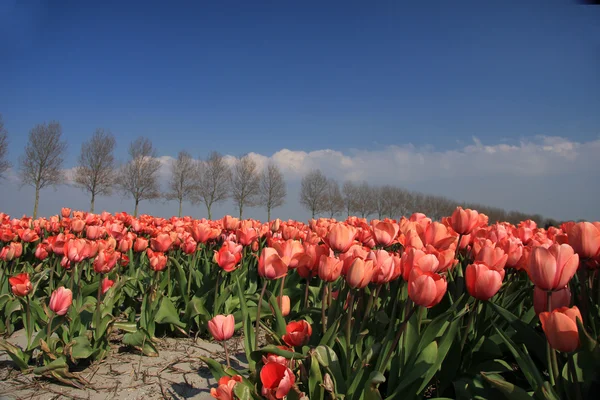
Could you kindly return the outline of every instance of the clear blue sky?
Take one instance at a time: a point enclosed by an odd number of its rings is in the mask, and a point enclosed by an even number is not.
[[[600,7],[578,5],[578,1],[544,0],[410,2],[406,1],[247,1],[186,2],[170,1],[24,1],[4,0],[0,2],[0,109],[11,137],[11,158],[15,161],[25,142],[24,137],[33,124],[54,119],[61,121],[70,149],[69,165],[73,163],[81,143],[98,127],[110,128],[119,140],[118,155],[123,156],[128,142],[140,135],[149,137],[164,155],[174,155],[184,147],[199,157],[212,150],[235,155],[252,151],[269,155],[283,148],[308,151],[322,149],[381,149],[389,145],[431,146],[443,150],[464,146],[474,135],[485,143],[516,143],[520,138],[538,135],[558,136],[582,143],[600,138]]]

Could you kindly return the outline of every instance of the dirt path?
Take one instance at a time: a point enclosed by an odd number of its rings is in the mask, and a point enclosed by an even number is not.
[[[215,387],[215,382],[206,366],[197,357],[208,356],[225,363],[222,347],[218,344],[186,338],[177,339],[166,338],[159,341],[159,357],[143,357],[120,346],[117,341],[112,347],[111,353],[105,360],[93,364],[79,373],[90,385],[84,390],[79,389],[36,377],[32,374],[23,375],[15,366],[5,353],[0,353],[0,400],[9,399],[31,399],[35,400],[50,399],[81,399],[100,400],[116,398],[120,400],[179,399],[210,399],[210,387]],[[234,338],[229,342],[238,358],[232,358],[232,367],[244,366],[244,354],[240,341]],[[23,345],[24,337],[23,332],[17,332],[8,340],[15,344]]]

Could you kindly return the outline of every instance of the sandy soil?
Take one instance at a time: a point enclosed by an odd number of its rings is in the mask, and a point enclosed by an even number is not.
[[[89,383],[83,390],[43,378],[36,377],[32,374],[23,374],[17,369],[5,353],[0,352],[0,400],[9,399],[81,399],[100,400],[116,398],[120,400],[155,399],[210,399],[210,388],[215,386],[215,381],[203,362],[198,359],[199,356],[208,356],[218,360],[225,364],[223,349],[219,344],[186,338],[164,338],[158,343],[159,357],[145,357],[128,348],[122,347],[118,341],[114,342],[109,356],[104,360],[93,364],[77,373]],[[232,338],[229,342],[232,359],[232,367],[246,368],[241,338]],[[22,346],[25,338],[21,331],[14,334],[8,341]]]

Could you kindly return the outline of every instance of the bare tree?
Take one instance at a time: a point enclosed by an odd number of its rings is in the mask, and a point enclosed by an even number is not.
[[[54,186],[65,181],[65,175],[62,168],[67,146],[66,142],[61,141],[62,131],[61,125],[54,120],[49,123],[39,124],[30,130],[24,154],[20,158],[19,162],[22,185],[30,185],[35,187],[35,198],[33,214],[33,218],[37,218],[40,190],[48,186]]]
[[[74,177],[75,184],[82,189],[88,191],[91,195],[90,212],[94,212],[95,199],[97,195],[108,195],[112,194],[112,189],[115,182],[115,162],[113,153],[116,146],[116,141],[114,136],[108,131],[101,129],[97,129],[90,140],[82,144],[81,151],[78,161],[78,165],[75,170]]]
[[[209,219],[212,219],[211,209],[213,205],[224,201],[228,198],[229,192],[229,188],[231,177],[231,171],[224,158],[219,152],[212,152],[207,159],[200,163],[200,173],[196,188],[196,192],[194,195],[194,203],[202,202],[206,205]]]
[[[169,190],[165,195],[166,200],[177,200],[179,205],[178,217],[181,217],[182,213],[182,204],[184,200],[192,200],[196,189],[197,180],[199,179],[199,167],[197,163],[187,151],[180,151],[177,158],[171,163],[171,179],[169,183]]]
[[[267,208],[267,218],[269,222],[271,219],[271,210],[284,204],[285,198],[287,194],[286,187],[283,174],[275,164],[269,164],[261,176],[260,187],[260,204]]]
[[[8,133],[4,126],[3,118],[1,113],[0,115],[0,179],[3,178],[4,174],[11,166],[7,159],[6,159],[8,151]]]
[[[357,186],[353,182],[349,181],[345,181],[342,188],[343,195],[344,207],[348,218],[354,210],[354,206],[356,199],[356,192]]]
[[[327,210],[327,187],[328,183],[327,179],[319,169],[310,171],[307,175],[303,177],[301,184],[300,203],[311,212],[313,218],[318,214]]]
[[[328,179],[327,183],[326,194],[326,210],[329,214],[330,218],[333,218],[334,216],[343,212],[345,208],[344,203],[344,199],[341,192],[339,185],[337,181],[333,179]]]
[[[245,155],[240,158],[236,159],[231,176],[231,187],[232,199],[239,211],[239,218],[242,219],[244,206],[252,207],[258,205],[260,190],[260,175],[255,161],[249,155]]]
[[[117,185],[120,191],[126,196],[130,196],[135,200],[134,217],[137,217],[139,202],[145,200],[151,200],[159,198],[161,194],[158,178],[161,163],[157,158],[156,152],[150,140],[144,137],[140,137],[131,143],[128,151],[130,158],[129,162],[121,167],[118,176]]]
[[[374,195],[373,191],[366,181],[356,187],[354,206],[354,211],[360,214],[363,218],[367,217],[372,214],[376,211],[376,204]]]

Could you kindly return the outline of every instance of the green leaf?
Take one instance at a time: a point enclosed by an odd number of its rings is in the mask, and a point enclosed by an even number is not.
[[[41,375],[47,372],[50,372],[54,370],[67,370],[67,363],[65,358],[64,357],[60,357],[44,366],[33,369],[33,373],[37,375]]]
[[[273,311],[274,315],[274,331],[281,337],[286,334],[286,322],[283,316],[280,308],[277,302],[277,297],[272,293],[269,298],[269,303]]]
[[[440,340],[437,355],[437,359],[435,363],[430,367],[425,376],[421,385],[418,390],[419,393],[425,388],[431,379],[436,373],[440,368],[445,358],[453,343],[457,333],[461,319],[458,318],[451,322],[449,327],[444,334]]]
[[[403,391],[419,378],[423,377],[426,372],[436,363],[438,355],[438,348],[437,343],[433,341],[419,354],[415,362],[411,367],[407,369],[407,373],[403,375],[394,391],[387,399],[389,400],[401,397]]]
[[[369,376],[364,390],[363,397],[366,400],[381,400],[382,397],[378,389],[379,384],[384,383],[386,380],[384,375],[378,371],[373,371]]]
[[[189,301],[190,294],[187,291],[187,278],[185,272],[176,257],[169,258],[172,260],[176,268],[176,272],[179,289],[182,298],[186,307]],[[189,264],[187,268],[192,268]]]
[[[207,365],[214,379],[218,381],[221,377],[225,376],[229,376],[228,375],[223,368],[225,367],[216,361],[208,357],[202,356],[198,357]]]
[[[24,354],[22,350],[18,347],[8,342],[4,338],[0,338],[0,350],[6,351],[9,356],[22,371],[27,370],[29,367],[28,363],[29,357],[28,355]]]
[[[124,335],[122,340],[124,344],[131,346],[141,351],[145,355],[154,357],[158,356],[158,351],[154,345],[148,333],[144,329],[140,327],[136,332],[132,333],[127,333]]]
[[[74,338],[72,343],[68,344],[70,349],[69,354],[72,360],[82,359],[86,359],[93,355],[94,351],[90,343],[88,338],[85,336],[79,336]]]
[[[263,354],[275,354],[286,358],[287,359],[304,359],[308,356],[303,355],[303,354],[278,348],[277,346],[272,345],[268,345],[257,350],[252,353],[252,357],[257,363],[261,359]]]
[[[249,365],[250,372],[255,370],[255,363],[252,357],[252,353],[255,349],[254,350],[255,340],[255,332],[252,326],[250,314],[248,308],[246,301],[245,296],[240,283],[239,278],[236,278],[236,285],[240,302],[241,311],[244,324],[244,346]]]
[[[491,374],[481,373],[482,376],[491,386],[500,391],[505,395],[507,399],[512,400],[531,400],[532,397],[523,389],[505,380],[499,375],[495,374]]]
[[[311,356],[310,370],[309,375],[309,398],[316,399],[320,399],[324,398],[323,378],[318,360],[313,352]]]
[[[332,377],[335,385],[335,393],[346,393],[346,385],[338,357],[336,353],[329,346],[319,345],[315,350],[315,355],[318,361],[322,366],[326,368]]]
[[[161,302],[160,307],[155,317],[155,322],[160,324],[164,324],[169,323],[183,328],[186,325],[180,321],[179,317],[179,313],[168,296],[164,296]]]
[[[133,333],[137,331],[137,326],[135,323],[129,322],[116,322],[113,324],[113,328],[121,330],[126,332]]]

